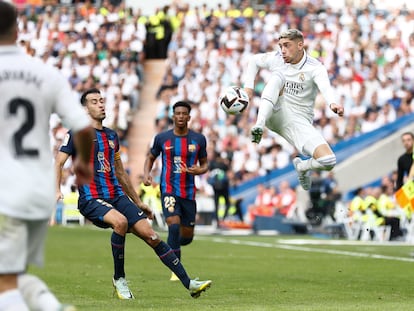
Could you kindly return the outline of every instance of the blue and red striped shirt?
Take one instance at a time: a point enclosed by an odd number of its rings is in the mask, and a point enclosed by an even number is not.
[[[101,130],[95,129],[94,150],[91,154],[90,162],[93,164],[94,174],[93,180],[90,184],[79,187],[79,201],[87,201],[94,198],[111,199],[124,195],[122,188],[115,174],[115,155],[119,150],[119,140],[116,132],[108,128],[105,127]],[[60,151],[76,157],[76,152],[73,141],[71,131],[69,131],[67,137],[60,148]]]
[[[156,135],[150,151],[153,156],[157,158],[160,153],[162,154],[162,166],[160,182],[160,189],[163,194],[173,194],[182,198],[194,200],[196,191],[194,179],[194,175],[186,173],[184,167],[190,167],[197,164],[199,159],[207,158],[206,144],[206,140],[205,136],[199,133],[189,130],[188,134],[184,136],[179,136],[175,135],[172,129]]]

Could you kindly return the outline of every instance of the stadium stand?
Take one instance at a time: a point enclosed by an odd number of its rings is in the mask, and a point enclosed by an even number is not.
[[[96,5],[92,2],[63,2],[19,1],[20,14],[19,25],[21,32],[19,43],[24,51],[60,69],[67,77],[78,94],[90,86],[98,86],[107,98],[108,116],[105,124],[117,130],[122,140],[123,159],[135,185],[150,138],[158,131],[169,126],[170,104],[179,99],[187,99],[194,103],[191,126],[207,135],[211,151],[232,159],[232,168],[229,173],[234,197],[242,196],[244,209],[254,199],[256,186],[260,183],[276,185],[282,180],[287,180],[293,188],[296,184],[296,177],[289,160],[298,153],[277,135],[265,133],[261,145],[256,147],[249,142],[248,131],[257,111],[258,97],[270,73],[264,70],[259,73],[256,84],[256,96],[247,111],[240,116],[228,117],[218,107],[216,101],[221,89],[232,84],[240,84],[242,70],[251,54],[275,49],[278,33],[287,28],[296,27],[302,30],[306,37],[307,51],[322,61],[328,69],[339,100],[345,105],[346,117],[340,120],[331,114],[322,100],[318,97],[315,108],[315,123],[337,152],[339,161],[335,174],[339,186],[344,194],[392,172],[395,161],[391,161],[394,152],[401,153],[396,144],[399,131],[410,128],[413,108],[414,70],[414,55],[413,12],[403,7],[390,10],[377,9],[372,1],[368,7],[349,6],[342,9],[329,7],[326,1],[321,1],[317,8],[312,1],[300,5],[294,1],[284,7],[275,6],[269,1],[263,1],[261,6],[250,6],[259,2],[243,0],[228,7],[215,3],[214,7],[191,5],[176,1],[145,16],[139,8],[127,8],[124,1],[115,2],[103,1]],[[350,167],[356,167],[361,150],[366,158],[371,154],[370,163],[374,168],[359,179],[349,177]],[[64,124],[52,119],[52,146],[55,150],[61,141]],[[211,197],[206,175],[197,180],[202,196]],[[68,192],[73,180],[68,163],[63,187]],[[386,158],[384,141],[391,146]],[[298,192],[298,204],[305,204]]]

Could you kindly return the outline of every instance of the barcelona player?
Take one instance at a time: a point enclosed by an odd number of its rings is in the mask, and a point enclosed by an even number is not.
[[[194,232],[196,212],[196,205],[195,196],[196,192],[195,181],[195,175],[200,175],[206,173],[208,168],[206,145],[206,140],[205,136],[188,128],[188,123],[190,119],[191,105],[185,101],[178,101],[173,106],[173,118],[174,128],[157,134],[154,138],[144,164],[144,184],[149,186],[152,182],[151,172],[155,159],[162,153],[161,189],[163,213],[165,217],[168,227],[168,243],[174,251],[179,259],[181,256],[181,245],[187,245],[191,243],[194,236]],[[172,273],[171,280],[176,280],[176,276]]]
[[[160,259],[170,270],[176,274],[184,286],[189,290],[192,297],[196,298],[211,285],[211,281],[205,281],[191,280],[180,261],[169,245],[160,239],[158,235],[152,228],[146,217],[153,219],[153,214],[151,209],[141,201],[134,189],[124,168],[120,157],[119,142],[116,132],[103,126],[102,122],[106,116],[105,109],[105,103],[98,89],[93,88],[86,91],[81,97],[81,102],[86,108],[92,120],[92,124],[95,129],[95,140],[91,160],[94,170],[94,177],[91,183],[79,187],[79,196],[78,206],[82,215],[99,227],[106,228],[111,227],[113,231],[111,238],[111,243],[114,265],[113,285],[119,299],[130,299],[134,298],[127,284],[124,268],[125,242],[126,234],[130,232],[143,240],[153,249]],[[62,167],[70,155],[76,158],[77,153],[73,145],[71,130],[69,131],[56,157],[57,185],[60,185]],[[57,188],[57,198],[61,197],[61,192]]]

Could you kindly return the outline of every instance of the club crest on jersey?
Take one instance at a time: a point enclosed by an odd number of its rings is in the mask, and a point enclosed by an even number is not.
[[[115,148],[115,144],[113,140],[109,140],[108,142],[111,149],[114,149]]]
[[[305,74],[304,73],[300,73],[299,76],[299,80],[302,82],[306,81],[305,80]]]
[[[197,147],[193,144],[189,144],[191,145],[188,145],[188,151],[191,152],[195,152],[196,148]]]

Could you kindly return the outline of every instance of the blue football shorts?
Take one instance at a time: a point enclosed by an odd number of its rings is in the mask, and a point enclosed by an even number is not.
[[[128,196],[124,195],[113,199],[94,199],[90,200],[85,203],[80,203],[79,208],[81,214],[95,225],[102,228],[107,228],[112,227],[103,221],[104,215],[108,212],[113,208],[114,208],[126,217],[128,221],[128,228],[132,227],[135,223],[142,219],[148,218],[142,210],[137,207],[135,203],[130,200]]]
[[[197,209],[196,206],[196,201],[179,197],[172,194],[162,194],[161,201],[163,209],[163,214],[165,218],[176,215],[180,216],[181,220],[181,225],[192,227],[196,226],[195,225],[195,221]]]

